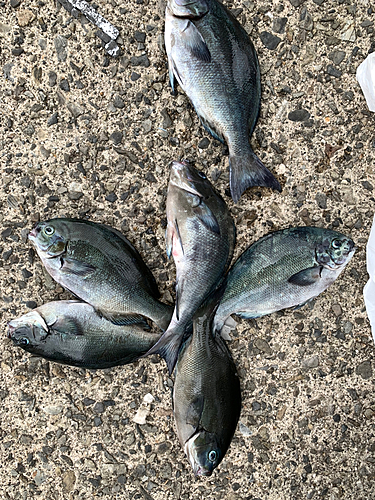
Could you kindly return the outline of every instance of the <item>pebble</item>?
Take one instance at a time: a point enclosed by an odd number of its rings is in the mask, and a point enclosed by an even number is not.
[[[19,10],[17,14],[17,20],[18,24],[20,27],[24,27],[31,23],[35,18],[35,17],[34,13],[30,10],[27,9],[23,10]]]
[[[70,90],[70,85],[67,79],[66,80],[65,78],[61,80],[59,85],[60,89],[66,92],[69,92]]]
[[[64,37],[61,35],[59,35],[55,37],[54,42],[55,49],[57,53],[58,61],[61,62],[65,62],[67,58],[67,54],[66,50],[65,50],[68,44],[68,40]]]
[[[207,149],[210,144],[210,140],[206,137],[204,137],[198,144],[198,148],[201,149]]]
[[[47,121],[47,126],[50,126],[56,124],[58,121],[58,113],[56,112],[54,113],[53,113]]]
[[[345,51],[337,50],[332,52],[331,51],[328,55],[328,57],[335,65],[339,65],[344,59],[346,55]]]
[[[264,46],[270,50],[275,50],[281,41],[281,38],[270,33],[265,31],[264,31],[260,33],[260,38]]]
[[[113,203],[118,199],[117,195],[113,192],[112,192],[108,194],[105,199],[111,203]]]
[[[272,350],[269,345],[268,342],[263,339],[259,337],[257,337],[254,341],[254,346],[262,352],[268,355],[272,354]]]
[[[49,86],[52,87],[56,85],[57,81],[57,74],[55,72],[51,71],[48,76],[49,78]]]
[[[93,411],[96,413],[101,414],[99,413],[104,413],[105,409],[105,407],[103,403],[101,402],[97,402],[93,408]]]
[[[73,102],[68,102],[67,105],[67,107],[70,112],[73,116],[75,118],[77,118],[84,113],[84,109],[80,106],[77,104]]]
[[[326,209],[327,207],[327,196],[323,193],[317,193],[315,199],[318,205],[321,209]]]
[[[354,21],[350,20],[347,20],[344,25],[344,27],[340,33],[339,38],[344,41],[348,41],[353,42],[356,40],[356,36],[355,27]]]
[[[30,136],[30,137],[35,133],[35,129],[33,125],[32,124],[28,124],[23,131],[25,135]]]
[[[33,309],[35,309],[37,307],[37,303],[35,301],[31,300],[30,301],[26,301],[25,304],[28,308]]]
[[[372,366],[370,360],[366,360],[357,366],[356,370],[356,374],[361,376],[362,378],[366,380],[371,378],[373,374]]]
[[[164,128],[168,128],[172,126],[173,124],[173,123],[170,117],[166,108],[165,108],[161,110],[161,114],[163,118],[162,127]]]
[[[285,29],[287,22],[288,19],[285,17],[281,18],[277,17],[273,19],[273,28],[272,26],[273,31],[277,33],[282,34],[285,32]]]
[[[311,357],[303,360],[302,363],[303,368],[310,369],[315,368],[319,366],[319,357],[316,355],[315,355]]]
[[[121,143],[123,138],[123,135],[121,131],[115,131],[110,135],[109,139],[113,141],[113,143],[117,145]]]
[[[298,110],[291,111],[288,115],[288,119],[292,121],[299,122],[305,121],[309,119],[310,115],[310,113],[305,109],[296,109]]]
[[[333,76],[336,78],[340,78],[342,74],[343,73],[332,65],[328,65],[326,71],[328,75]]]
[[[147,119],[142,122],[142,127],[145,133],[149,133],[152,129],[152,121],[149,119]]]
[[[73,471],[69,471],[64,474],[62,481],[63,490],[66,494],[73,490],[76,481],[76,477],[74,472]]]
[[[312,30],[314,26],[314,23],[311,14],[308,12],[306,7],[303,7],[301,12],[300,17],[299,27],[308,31]]]
[[[139,66],[147,68],[150,66],[150,62],[147,56],[148,55],[142,55],[140,56],[134,56],[130,58],[130,62],[132,66]]]
[[[46,414],[51,415],[56,415],[60,414],[63,410],[63,406],[59,405],[52,405],[48,406],[42,407],[42,409]]]
[[[333,304],[332,306],[332,310],[336,317],[338,317],[342,315],[342,309],[340,305],[338,304]]]
[[[123,109],[125,107],[125,103],[123,99],[122,99],[120,95],[116,94],[114,97],[113,102],[114,106],[119,109]]]
[[[16,8],[21,4],[21,0],[10,0],[10,3],[11,7]]]
[[[135,72],[132,72],[130,79],[131,77],[131,81],[137,81],[141,76],[141,75]]]
[[[239,430],[243,436],[248,437],[252,435],[253,433],[247,426],[240,421],[239,424]]]

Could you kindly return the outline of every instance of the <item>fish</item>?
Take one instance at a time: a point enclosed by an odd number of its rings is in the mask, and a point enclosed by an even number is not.
[[[241,410],[241,396],[240,383],[235,364],[227,347],[220,335],[214,335],[213,328],[213,318],[217,303],[213,300],[198,311],[193,321],[193,333],[186,341],[182,348],[176,365],[173,398],[174,415],[178,438],[186,454],[196,476],[209,476],[222,460],[230,444],[238,422]]]
[[[158,301],[160,294],[154,277],[138,252],[120,232],[108,226],[85,220],[70,218],[57,218],[43,222],[39,222],[29,234],[30,239],[49,274],[66,289],[78,298],[92,305],[99,314],[115,324],[127,324],[140,321],[143,316],[152,319],[163,331],[168,327],[174,307]]]
[[[316,297],[330,286],[339,276],[355,253],[355,245],[352,239],[336,231],[313,227],[296,227],[270,233],[251,245],[237,260],[227,274],[226,287],[214,319],[214,330],[220,332],[228,316],[235,314],[243,318],[257,318],[287,308],[298,308]]]
[[[176,267],[176,303],[171,321],[166,331],[148,354],[158,353],[164,358],[171,374],[176,362],[180,346],[196,311],[224,277],[233,255],[235,240],[235,229],[234,222],[223,199],[215,190],[204,174],[195,169],[187,159],[180,162],[172,161],[166,204],[167,218],[166,241],[168,258],[173,255]]]
[[[92,369],[101,369],[130,363],[141,357],[160,337],[160,333],[151,333],[146,322],[121,326],[112,323],[97,314],[92,305],[76,300],[62,300],[47,303],[8,323],[8,336],[15,345],[34,355],[40,356],[48,360],[68,365]]]
[[[230,188],[233,201],[237,203],[245,190],[253,186],[262,186],[281,191],[281,185],[274,176],[264,165],[251,148],[250,140],[260,112],[261,89],[260,72],[258,58],[253,44],[245,30],[224,5],[216,0],[168,0],[166,7],[165,28],[165,44],[168,60],[170,84],[174,92],[177,82],[190,99],[205,129],[216,139],[227,144],[229,151]]]

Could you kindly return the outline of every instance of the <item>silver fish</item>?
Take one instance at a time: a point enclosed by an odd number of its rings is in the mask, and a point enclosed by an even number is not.
[[[312,227],[297,227],[271,233],[259,240],[248,248],[237,260],[228,273],[225,291],[216,313],[214,321],[215,331],[220,331],[226,319],[232,314],[236,314],[244,318],[254,318],[266,315],[285,308],[300,306],[317,296],[332,284],[340,274],[351,259],[355,251],[354,242],[349,238],[336,231]]]
[[[55,280],[79,298],[95,307],[98,313],[116,324],[127,324],[140,321],[141,315],[148,317],[164,330],[169,323],[172,313],[172,307],[158,301],[159,293],[155,279],[137,251],[121,233],[114,229],[104,225],[84,220],[61,218],[38,223],[29,234],[29,239],[34,245],[46,269]]]
[[[233,253],[235,238],[235,228],[233,220],[224,201],[213,188],[205,175],[199,172],[186,161],[181,163],[174,161],[172,165],[167,198],[167,218],[168,224],[166,234],[168,256],[173,255],[176,266],[176,303],[172,319],[170,324],[158,343],[148,353],[160,353],[166,361],[171,373],[176,361],[179,349],[187,327],[196,311],[224,276],[229,266]]]
[[[98,315],[93,307],[86,303],[74,300],[47,303],[8,323],[8,336],[13,342],[17,346],[32,354],[41,356],[51,361],[92,369],[105,368],[126,364],[134,361],[144,354],[157,340],[161,335],[146,331],[147,323],[122,326],[115,325]]]
[[[228,349],[220,335],[214,336],[212,332],[213,309],[211,304],[205,309],[200,311],[195,318],[193,324],[193,334],[188,339],[181,350],[176,366],[173,396],[175,422],[179,439],[190,462],[196,476],[209,476],[222,460],[229,446],[236,428],[241,409],[241,396],[239,380],[235,366]]]
[[[259,63],[255,49],[247,33],[226,7],[216,0],[168,0],[166,8],[165,41],[171,86],[174,91],[176,80],[189,97],[203,125],[215,138],[228,145],[229,151],[230,179],[230,187],[233,200],[237,202],[244,191],[251,186],[265,186],[281,191],[280,184],[252,150],[249,139],[255,127],[259,115],[261,91]]]

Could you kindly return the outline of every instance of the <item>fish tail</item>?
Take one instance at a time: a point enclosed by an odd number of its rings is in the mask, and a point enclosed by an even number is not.
[[[184,332],[180,332],[173,329],[168,329],[157,342],[143,357],[153,354],[159,354],[165,361],[167,365],[170,375],[173,371],[177,360],[179,351],[183,340]]]
[[[240,156],[234,155],[229,157],[230,175],[230,185],[231,195],[234,202],[237,203],[245,190],[250,187],[255,186],[269,187],[276,190],[281,191],[281,187],[279,183],[272,173],[265,167],[261,161],[251,149],[247,156]]]

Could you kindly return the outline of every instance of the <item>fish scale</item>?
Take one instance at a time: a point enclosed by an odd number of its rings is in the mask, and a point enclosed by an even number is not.
[[[207,307],[197,313],[193,323],[193,333],[184,346],[180,353],[176,367],[173,397],[174,407],[174,413],[178,437],[187,454],[196,475],[209,475],[220,462],[228,449],[238,421],[241,407],[241,399],[240,386],[235,365],[227,348],[220,336],[214,337],[212,333],[212,321],[213,311],[212,302]],[[213,450],[218,453],[218,459],[214,462],[208,461],[208,454]],[[202,453],[197,453],[197,444],[199,439],[206,441]]]
[[[160,335],[145,330],[146,324],[135,324],[123,326],[115,325],[97,315],[93,307],[87,303],[72,300],[50,302],[39,307],[8,324],[8,335],[14,344],[35,355],[41,356],[48,360],[75,366],[94,369],[111,367],[126,364],[134,361],[146,352],[158,339]]]
[[[233,220],[224,201],[203,174],[198,172],[192,165],[186,162],[173,162],[171,172],[166,205],[167,213],[167,254],[173,256],[176,266],[176,306],[170,323],[165,333],[149,353],[158,353],[164,357],[171,373],[177,359],[178,351],[188,328],[196,311],[214,289],[218,287],[226,272],[233,254],[235,239],[235,228]]]
[[[176,80],[189,97],[204,127],[216,138],[227,144],[229,149],[230,185],[233,200],[237,202],[244,191],[250,186],[265,186],[281,190],[280,184],[254,153],[250,145],[249,138],[253,131],[259,114],[261,89],[259,64],[254,46],[242,26],[220,2],[214,0],[182,2],[174,0],[168,0],[166,9],[165,42],[168,59],[171,85],[174,90]]]
[[[148,317],[164,330],[170,322],[172,307],[158,301],[159,293],[155,279],[137,251],[121,233],[104,225],[77,219],[54,219],[39,223],[29,236],[49,274],[59,283],[76,296],[94,306],[98,313],[115,323],[123,324],[140,320],[142,315]],[[45,228],[51,228],[52,235],[45,234]]]
[[[285,308],[299,306],[317,296],[333,283],[353,256],[355,250],[353,241],[340,233],[325,229],[310,227],[301,227],[288,229],[272,233],[262,238],[247,249],[238,259],[228,273],[225,290],[214,320],[215,330],[221,330],[226,319],[233,313],[246,318],[253,318],[272,313]]]

